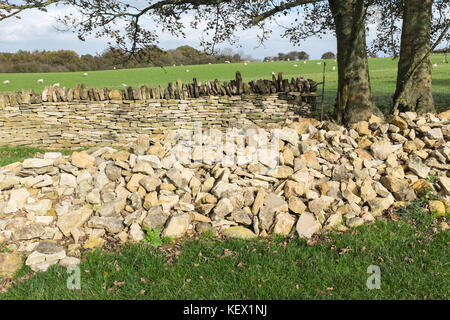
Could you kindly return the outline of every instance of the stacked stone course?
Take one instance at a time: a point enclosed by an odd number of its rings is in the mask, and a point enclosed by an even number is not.
[[[269,80],[258,80],[243,84],[241,74],[237,71],[235,79],[221,84],[217,81],[201,83],[194,78],[191,83],[184,84],[177,80],[176,84],[169,83],[167,88],[149,88],[143,85],[135,89],[131,87],[120,90],[90,88],[82,84],[73,88],[61,88],[57,86],[47,86],[40,95],[31,89],[0,95],[0,145],[30,145],[48,148],[66,148],[87,147],[97,145],[125,145],[140,134],[149,134],[162,133],[171,129],[192,129],[196,122],[201,122],[203,126],[210,128],[225,129],[232,127],[239,127],[248,120],[260,126],[265,127],[301,116],[311,116],[314,111],[311,106],[315,106],[315,93],[318,84],[312,80],[300,77],[284,80],[281,73]]]
[[[87,147],[97,145],[125,145],[141,134],[153,134],[162,133],[171,129],[193,129],[195,122],[201,122],[204,128],[226,129],[232,127],[239,127],[244,123],[249,120],[261,127],[265,127],[304,115],[309,115],[311,111],[309,105],[295,103],[295,97],[272,95],[262,96],[254,95],[226,97],[213,96],[202,98],[189,98],[185,100],[165,99],[152,99],[136,101],[97,101],[46,102],[38,104],[24,104],[10,105],[0,108],[0,145],[30,145],[48,148],[68,148]]]

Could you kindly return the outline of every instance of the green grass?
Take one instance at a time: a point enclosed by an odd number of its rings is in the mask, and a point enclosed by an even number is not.
[[[74,150],[69,149],[47,150],[39,148],[19,146],[0,146],[0,167],[4,166],[11,163],[22,161],[25,159],[34,157],[35,153],[44,153],[48,151],[60,152],[64,155],[71,155],[75,151],[79,151],[84,149]]]
[[[0,299],[446,299],[450,298],[450,274],[448,250],[449,231],[433,233],[431,221],[415,223],[402,221],[378,222],[370,226],[364,226],[343,234],[330,234],[311,247],[296,237],[288,241],[281,238],[250,241],[238,240],[221,241],[208,238],[188,240],[176,245],[164,245],[158,248],[141,244],[127,245],[112,251],[98,250],[85,253],[81,267],[81,290],[67,290],[66,283],[69,276],[64,268],[55,265],[45,273],[39,273],[26,280],[18,281],[5,293],[0,295]],[[366,272],[370,265],[379,266],[381,273],[381,288],[369,290],[365,285],[370,274]],[[19,271],[17,277],[23,277],[30,271],[25,267]]]
[[[284,77],[300,76],[310,78],[318,82],[322,81],[323,64],[318,66],[317,60],[310,61],[305,65],[301,62],[294,62],[250,63],[246,66],[242,63],[165,67],[165,70],[159,67],[101,71],[91,71],[87,78],[82,77],[83,72],[63,73],[45,73],[25,74],[21,73],[9,74],[0,74],[0,81],[7,79],[11,81],[10,85],[0,85],[0,92],[15,91],[25,88],[33,88],[40,93],[45,86],[58,82],[64,87],[75,87],[77,83],[84,83],[88,86],[103,88],[107,87],[111,89],[122,89],[122,82],[135,87],[143,83],[150,87],[167,86],[168,82],[175,82],[178,77],[184,82],[191,81],[194,76],[201,82],[217,79],[222,82],[234,79],[236,71],[241,71],[244,81],[254,80],[264,78],[271,79],[271,73],[283,72]],[[391,58],[370,58],[369,67],[374,100],[384,111],[392,104],[392,96],[395,90],[397,66],[398,61]],[[442,64],[443,54],[439,54],[431,56],[432,64],[436,63],[439,67],[433,68],[433,94],[438,111],[448,109],[450,104],[450,64]],[[325,88],[325,102],[328,110],[334,103],[337,87],[337,71],[332,71],[332,67],[337,65],[333,60],[320,60],[327,61],[327,76]],[[41,78],[45,80],[44,84],[39,84],[35,81]],[[299,64],[298,68],[294,68],[293,64]],[[188,74],[185,69],[191,70]]]

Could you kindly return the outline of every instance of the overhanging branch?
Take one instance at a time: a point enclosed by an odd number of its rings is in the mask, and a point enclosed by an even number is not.
[[[22,12],[29,9],[42,9],[54,3],[56,3],[60,1],[61,0],[48,0],[44,1],[33,1],[27,4],[19,5],[10,4],[7,2],[1,2],[0,5],[0,10],[5,12],[6,10],[7,14],[0,13],[0,21],[5,20],[14,16],[16,16]]]
[[[256,25],[262,21],[266,19],[275,15],[276,14],[285,10],[288,10],[301,5],[319,2],[324,1],[322,0],[296,0],[291,2],[283,3],[280,5],[276,6],[272,9],[261,14],[253,18],[250,24],[252,25]]]

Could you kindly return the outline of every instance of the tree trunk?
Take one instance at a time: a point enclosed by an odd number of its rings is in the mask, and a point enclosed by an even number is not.
[[[394,95],[394,108],[397,101],[398,111],[414,111],[420,114],[431,112],[435,112],[432,94],[432,84],[431,80],[432,68],[429,54],[424,60],[424,58],[430,49],[431,41],[430,33],[431,29],[432,9],[433,0],[405,0],[403,15],[403,21],[401,41],[400,57],[398,65],[397,84],[396,91]]]
[[[335,109],[335,115],[338,122],[351,123],[369,119],[372,113],[379,117],[383,117],[382,113],[375,105],[372,99],[366,48],[365,21],[365,17],[364,0],[329,0],[329,4],[334,18],[337,43],[338,85],[337,103]]]

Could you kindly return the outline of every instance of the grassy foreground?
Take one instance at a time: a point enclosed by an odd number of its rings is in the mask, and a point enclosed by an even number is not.
[[[269,239],[251,241],[235,240],[220,241],[204,237],[174,245],[166,244],[156,249],[144,244],[127,245],[112,251],[98,250],[84,254],[81,266],[81,290],[69,290],[66,285],[69,275],[64,268],[53,266],[47,273],[39,273],[26,280],[17,280],[7,292],[0,295],[0,299],[446,299],[450,298],[450,280],[448,248],[449,231],[433,231],[431,218],[428,213],[429,222],[422,216],[419,222],[392,221],[387,223],[380,221],[368,227],[364,226],[343,234],[329,234],[312,246],[296,237],[292,239]],[[368,271],[370,265],[380,267],[380,289],[368,289],[366,283],[371,275]],[[25,267],[17,273],[19,278],[24,276],[30,271]],[[415,213],[426,215],[425,211]]]
[[[234,79],[236,71],[241,71],[244,81],[254,80],[263,78],[270,79],[272,72],[283,72],[284,77],[301,76],[312,79],[318,82],[322,82],[323,64],[317,64],[318,61],[327,61],[326,74],[325,97],[326,108],[330,108],[334,104],[337,88],[337,70],[333,71],[332,67],[338,67],[334,60],[311,60],[306,63],[293,61],[274,62],[268,63],[256,62],[245,65],[241,63],[165,67],[164,69],[159,67],[100,71],[90,71],[88,77],[82,77],[83,72],[61,73],[0,73],[0,83],[6,80],[11,80],[9,85],[0,85],[0,92],[15,91],[22,89],[34,88],[39,93],[47,86],[59,82],[62,87],[75,87],[77,83],[84,83],[88,86],[101,88],[106,87],[113,89],[123,89],[122,83],[135,87],[144,84],[151,87],[167,86],[168,82],[175,82],[178,77],[184,82],[192,81],[193,76],[202,82],[217,79],[222,82]],[[370,58],[369,66],[372,90],[375,102],[382,110],[387,110],[392,103],[392,96],[395,90],[397,67],[398,61],[391,58]],[[440,111],[450,108],[450,64],[445,64],[441,62],[444,58],[444,54],[436,54],[431,57],[432,63],[439,65],[433,69],[433,94],[436,106]],[[37,84],[37,79],[44,79],[44,84]],[[299,67],[294,67],[295,63]]]
[[[444,218],[438,220],[423,209],[424,199],[411,203],[409,207],[390,214],[389,219],[341,233],[336,232],[324,235],[308,243],[295,235],[290,238],[273,237],[249,241],[213,238],[210,234],[194,239],[184,239],[178,242],[162,241],[160,247],[154,247],[147,243],[129,244],[108,250],[87,251],[82,254],[80,290],[68,290],[67,281],[70,276],[64,268],[57,266],[51,267],[48,272],[33,274],[29,268],[24,266],[13,279],[0,280],[0,300],[5,299],[450,299],[450,286],[449,231],[442,231],[439,224]],[[370,266],[380,267],[380,289],[368,289],[366,283],[373,274],[367,271]],[[24,148],[20,153],[25,157],[32,155],[35,150]],[[18,155],[13,161],[23,160]],[[2,159],[5,164],[12,161]]]

